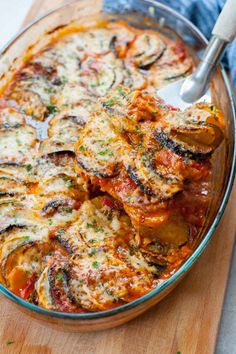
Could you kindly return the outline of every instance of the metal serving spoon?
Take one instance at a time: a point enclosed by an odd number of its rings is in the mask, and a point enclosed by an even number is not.
[[[227,0],[225,5],[217,20],[212,32],[212,36],[206,49],[204,55],[196,69],[191,76],[185,79],[185,78],[172,83],[164,87],[157,91],[157,94],[169,104],[182,109],[186,108],[192,103],[199,101],[211,102],[211,97],[210,92],[208,89],[210,80],[213,73],[224,52],[226,47],[236,36],[236,0]]]

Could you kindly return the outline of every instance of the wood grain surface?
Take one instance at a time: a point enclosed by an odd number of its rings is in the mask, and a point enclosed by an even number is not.
[[[213,354],[215,346],[225,291],[235,235],[236,224],[235,211],[236,189],[235,185],[228,207],[213,239],[202,256],[189,274],[171,294],[147,313],[121,327],[97,333],[74,333],[62,332],[52,329],[43,323],[37,322],[19,311],[14,305],[1,296],[0,301],[0,353],[47,354],[75,354],[178,354]],[[34,3],[26,19],[26,23],[51,8],[66,2],[62,0],[39,0]]]

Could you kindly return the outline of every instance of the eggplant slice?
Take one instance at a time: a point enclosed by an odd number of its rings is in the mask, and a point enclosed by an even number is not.
[[[164,146],[173,151],[177,154],[184,157],[194,159],[201,159],[208,158],[215,150],[219,145],[223,139],[223,134],[219,127],[209,124],[204,125],[203,124],[194,126],[192,125],[187,126],[171,127],[170,132],[166,133],[163,131],[157,129],[154,134],[154,137]]]
[[[183,188],[183,178],[180,173],[180,175],[175,175],[170,173],[166,173],[162,168],[157,165],[155,165],[153,160],[155,157],[154,151],[145,151],[141,152],[139,151],[135,157],[128,158],[125,164],[129,176],[144,193],[150,196],[158,197],[161,201],[172,197]]]
[[[121,23],[109,23],[108,25],[108,29],[112,35],[109,47],[115,55],[119,58],[123,58],[126,56],[129,45],[133,42],[135,38],[135,34],[128,26],[124,25]]]

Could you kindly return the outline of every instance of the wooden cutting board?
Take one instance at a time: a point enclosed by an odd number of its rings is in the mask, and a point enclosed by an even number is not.
[[[23,314],[11,303],[1,296],[0,301],[0,353],[47,354],[55,353],[72,354],[175,354],[213,354],[216,342],[219,325],[235,236],[236,222],[235,214],[236,210],[236,186],[235,184],[227,209],[214,237],[204,253],[189,274],[171,294],[147,313],[121,327],[97,333],[64,333],[37,322]],[[62,0],[36,0],[33,5],[26,19],[26,23],[49,9],[66,2]]]

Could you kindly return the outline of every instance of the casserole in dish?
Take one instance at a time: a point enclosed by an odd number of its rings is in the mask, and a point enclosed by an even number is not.
[[[208,222],[209,223],[212,217],[216,215],[217,208],[219,207],[219,200],[222,196],[221,194],[223,190],[220,188],[218,188],[222,186],[222,179],[220,178],[225,178],[225,175],[226,171],[223,171],[224,175],[220,176],[218,175],[213,179],[214,183],[217,183],[218,187],[217,193],[215,193],[212,197],[212,201],[209,212],[208,217],[204,225],[200,225],[202,226],[201,233],[198,233],[198,240],[200,241],[203,238],[203,239],[202,244],[205,239],[203,236],[209,226]],[[115,310],[111,310],[105,311],[99,314],[98,313],[94,313],[81,315],[71,314],[72,318],[76,318],[82,320],[86,320],[90,318],[89,323],[91,323],[92,318],[94,319],[97,317],[104,317],[112,315],[117,316],[117,318],[122,317],[121,314],[123,315],[123,311],[129,306],[129,304],[125,304],[127,305],[123,305]],[[146,302],[145,296],[150,296],[151,302],[157,301],[157,299],[154,300],[154,298],[151,294],[156,291],[161,291],[162,287],[166,288],[166,285],[171,285],[167,282],[172,279],[173,279],[173,276],[166,281],[160,283],[153,291],[146,295],[142,298],[139,298],[143,300],[142,305],[142,306],[135,307],[138,305],[138,301],[140,300],[136,300],[131,303],[130,304],[131,308],[133,308],[133,305],[136,310],[140,310],[145,308],[149,302]],[[80,161],[80,166],[85,164],[84,163],[85,159],[85,155],[84,151],[88,149],[84,147],[84,140],[78,144],[77,151],[77,156],[79,163]],[[214,166],[216,169],[217,163],[221,163],[223,162],[225,157],[224,153],[224,149],[222,146],[221,148],[217,153],[216,158],[215,156]],[[10,98],[12,101],[17,102],[18,100],[17,94],[21,91],[17,87],[17,89],[10,90],[10,94],[6,93]],[[40,46],[45,45],[46,37],[48,36],[44,36],[37,44],[36,46],[30,48],[31,52],[35,51],[33,50],[39,51],[40,47]],[[42,144],[47,146],[43,147],[43,152],[42,156],[45,157],[45,154],[50,153],[52,153],[49,151],[48,153],[47,149],[52,147],[53,143],[50,142],[50,144]],[[33,131],[28,128],[23,130],[25,131],[23,132],[29,133],[29,137],[33,136],[32,139],[32,147],[34,144],[34,140],[35,140]],[[70,318],[70,316],[68,313],[67,315],[63,313],[61,314],[54,312],[56,311],[51,311],[50,316],[56,316],[60,317],[63,316]],[[23,97],[23,103],[28,102],[29,95],[29,91],[31,96],[33,96],[32,95],[30,90],[28,86],[26,91],[26,89],[23,91],[27,93],[27,98]],[[78,6],[79,9],[81,4],[82,3],[80,3],[76,4],[70,5],[63,9],[59,10],[60,11],[65,11],[65,14],[70,8],[70,6],[74,7]],[[44,205],[43,209],[46,214],[51,207],[50,202],[53,202],[51,201],[46,201],[49,202]],[[19,104],[23,109],[27,115],[30,115],[31,112],[26,111],[31,107],[26,106],[24,108],[21,101]],[[37,118],[41,117],[45,114],[43,111],[37,110],[35,116]],[[26,79],[27,81],[27,75],[24,74],[24,75],[20,78],[24,80],[18,80],[16,83],[17,85]],[[37,103],[37,99],[35,99],[33,107],[38,107],[43,110],[44,106],[39,104],[39,105],[35,104]],[[109,102],[109,110],[113,104],[110,104],[111,103],[111,99],[110,97],[107,101],[107,98],[105,102],[106,104],[108,100]],[[186,262],[185,265],[191,263],[191,255]],[[95,206],[99,208],[99,204],[101,201],[98,202],[94,200]],[[228,126],[226,124],[226,136],[230,133],[228,129]],[[93,260],[92,263],[96,262],[96,267],[93,268],[98,268],[98,263],[100,263],[96,260]],[[125,89],[119,86],[118,85],[119,92],[120,92]],[[45,311],[43,309],[39,308],[37,308],[37,312]],[[95,86],[97,87],[92,87],[90,88],[97,91],[98,89],[96,84]],[[11,54],[10,52],[12,48],[10,47],[8,50],[8,52],[4,54]],[[72,185],[69,192],[73,194],[73,187]],[[27,234],[27,241],[30,240],[31,242],[31,237]],[[16,66],[20,64],[17,60],[14,64]],[[223,107],[216,102],[217,106],[219,106],[224,111]],[[66,161],[66,165],[69,164],[69,156]],[[61,273],[57,274],[57,270],[56,269],[56,273],[57,277],[62,275]],[[52,128],[49,129],[51,129],[55,128],[56,124],[53,124],[52,123]],[[133,312],[133,315],[137,314],[135,310],[130,310]],[[42,184],[44,185],[47,190],[47,182]],[[35,306],[31,304],[30,303],[29,307],[35,308]],[[147,97],[143,99],[148,102],[149,98]],[[55,119],[54,123],[59,119],[56,116],[56,120],[54,117],[53,120]],[[135,222],[134,218],[130,217],[133,221],[133,226]],[[126,91],[126,96],[128,96],[130,92]],[[96,14],[97,9],[93,8],[93,10]],[[88,136],[89,134],[85,130],[85,135]],[[107,203],[111,203],[114,201],[108,200]],[[83,190],[80,192],[86,194],[86,189],[84,192]],[[6,79],[7,79],[5,75],[2,81],[3,83],[5,78]],[[93,311],[99,309],[97,308],[92,308]],[[47,109],[52,108],[48,105],[47,104]],[[36,121],[33,123],[39,126],[39,123],[35,123]],[[133,176],[133,168],[131,173],[131,176]],[[149,65],[151,63],[145,63],[145,65]],[[100,156],[105,156],[105,154],[100,154]],[[137,179],[137,169],[135,178]],[[33,235],[38,234],[33,231]],[[197,251],[197,241],[195,245]],[[153,25],[150,21],[149,26]],[[85,206],[81,208],[86,208],[86,204],[84,204]],[[159,134],[158,137],[164,136]],[[129,214],[126,208],[127,213],[131,216],[130,212]],[[88,18],[84,20],[88,22]],[[146,22],[146,26],[148,26],[148,22]],[[50,35],[51,37],[52,33],[50,30]],[[101,101],[103,105],[104,105],[104,101]],[[69,183],[67,179],[65,183]],[[105,203],[104,199],[101,203]],[[150,224],[146,225],[146,226],[150,227]],[[161,10],[164,7],[160,6]],[[20,125],[20,118],[18,118],[19,122]],[[43,230],[43,227],[40,227],[41,230]],[[165,230],[164,234],[168,233]],[[177,272],[173,275],[178,274],[178,270]],[[217,91],[217,87],[215,87],[216,92]],[[55,106],[53,106],[53,110],[55,109]],[[229,121],[227,124],[231,123],[233,123]],[[40,133],[40,129],[38,129],[39,134]],[[130,313],[128,310],[126,314]],[[60,117],[59,121],[61,122],[61,118]],[[89,17],[89,20],[91,20],[91,17]],[[24,56],[20,56],[21,59]],[[20,143],[22,144],[22,142],[20,139]],[[103,160],[103,166],[104,164],[104,158]],[[127,171],[129,171],[129,168],[127,168]],[[58,309],[59,308],[55,308],[57,311]],[[129,21],[131,21],[128,16]],[[11,74],[9,72],[8,76]],[[163,146],[163,141],[161,143]],[[100,151],[105,151],[104,149]],[[58,11],[56,14],[57,14],[58,17]],[[25,147],[23,146],[22,150]],[[104,186],[102,189],[103,189],[104,192]],[[163,188],[160,189],[163,191]],[[24,234],[23,237],[26,237]],[[88,10],[87,8],[85,12]],[[224,114],[226,113],[228,112],[224,112]],[[166,143],[167,139],[165,139]],[[46,149],[46,153],[45,151],[44,149]],[[113,157],[111,156],[107,155],[110,157]],[[71,178],[69,181],[71,182]],[[161,232],[159,232],[160,236]],[[24,244],[26,243],[24,240]],[[127,318],[128,320],[128,316],[127,314]],[[179,272],[181,269],[180,267]],[[81,18],[80,21],[82,21]],[[36,86],[39,87],[39,85]],[[44,132],[41,133],[44,134]],[[230,157],[230,155],[227,156]],[[108,193],[111,194],[111,192]],[[106,325],[109,326],[109,324]],[[74,13],[75,15],[75,10]],[[50,15],[51,16],[54,14]],[[65,16],[64,19],[65,21]],[[41,77],[43,76],[42,74]],[[21,97],[22,99],[22,94]],[[57,110],[57,105],[56,108]],[[48,112],[51,113],[53,112]],[[53,133],[52,136],[53,138]],[[82,158],[82,163],[81,161]],[[230,163],[233,161],[229,162]],[[93,164],[94,166],[94,161]],[[45,169],[44,172],[45,174]],[[54,219],[53,222],[54,224]],[[182,274],[184,273],[179,273]],[[60,278],[59,281],[60,283]],[[8,291],[7,292],[9,295]],[[120,305],[123,303],[119,304]]]

